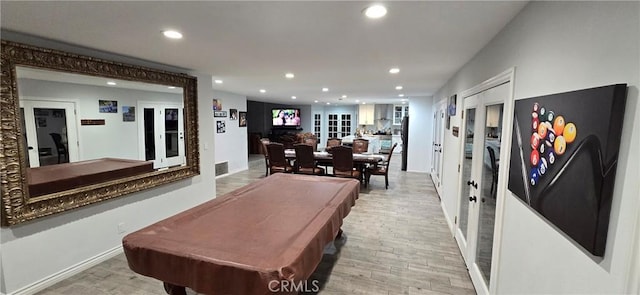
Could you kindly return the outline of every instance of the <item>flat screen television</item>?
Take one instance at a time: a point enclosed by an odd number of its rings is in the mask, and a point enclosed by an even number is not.
[[[293,108],[279,108],[275,109],[272,109],[272,121],[273,127],[298,127],[301,125],[300,110]]]

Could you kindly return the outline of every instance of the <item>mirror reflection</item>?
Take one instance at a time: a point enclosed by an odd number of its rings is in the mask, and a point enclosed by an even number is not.
[[[30,197],[51,193],[104,181],[180,166],[186,165],[185,155],[183,105],[183,88],[61,72],[18,66],[16,72],[22,125],[27,156]],[[72,165],[80,167],[84,175],[95,170],[98,174],[95,181],[85,180],[67,185],[49,182],[52,173],[70,173],[68,169],[60,169]]]

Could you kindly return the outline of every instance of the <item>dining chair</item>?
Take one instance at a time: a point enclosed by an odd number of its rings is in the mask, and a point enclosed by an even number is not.
[[[498,163],[496,159],[495,151],[492,147],[488,146],[487,147],[488,153],[490,158],[490,162],[492,173],[492,179],[490,191],[491,196],[492,196],[495,200],[497,191],[498,171]]]
[[[308,138],[304,138],[302,143],[306,145],[308,145],[312,147],[312,151],[314,152],[317,151],[317,145],[318,143],[316,138],[310,137],[306,137]]]
[[[317,164],[314,158],[314,151],[312,146],[307,144],[297,144],[294,145],[296,161],[295,162],[295,173],[311,175],[321,175],[325,174],[325,170],[322,168],[317,166]]]
[[[388,177],[390,160],[393,154],[394,150],[398,144],[394,143],[390,150],[390,151],[387,157],[386,161],[385,161],[379,165],[368,167],[365,171],[365,179],[366,177],[365,184],[367,187],[370,180],[371,175],[384,175],[385,177],[385,189],[388,189],[389,183]]]
[[[268,155],[267,146],[270,142],[270,139],[266,138],[262,138],[260,139],[261,145],[261,153],[263,154],[265,162],[265,176],[268,176],[269,174],[269,159]]]
[[[325,146],[325,151],[329,152],[333,147],[340,146],[342,145],[342,139],[338,138],[329,138],[327,141],[326,148]]]
[[[366,139],[354,139],[353,142],[353,152],[358,154],[367,153],[369,144],[369,141]]]
[[[337,177],[349,178],[353,178],[357,179],[362,182],[362,175],[360,171],[354,167],[353,154],[353,150],[351,147],[343,146],[336,146],[332,148],[333,175]]]
[[[69,162],[69,158],[68,151],[66,147],[63,143],[61,134],[57,133],[49,133],[52,138],[56,147],[58,164],[63,163]],[[61,157],[64,157],[64,162],[62,162]]]
[[[269,159],[269,166],[270,174],[277,173],[292,173],[294,169],[289,163],[285,156],[284,145],[280,143],[269,143],[267,146],[268,155]]]

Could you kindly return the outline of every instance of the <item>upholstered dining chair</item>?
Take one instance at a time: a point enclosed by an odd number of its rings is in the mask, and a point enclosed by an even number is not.
[[[354,139],[353,142],[353,152],[356,153],[360,154],[365,153],[368,151],[369,141],[366,139]]]
[[[351,147],[343,146],[337,146],[332,148],[333,175],[337,177],[350,178],[354,178],[362,181],[362,175],[360,171],[354,167],[353,154],[353,150]]]
[[[306,138],[304,138],[302,143],[306,145],[308,145],[312,147],[312,151],[314,152],[317,151],[317,146],[318,142],[316,138],[310,137]]]
[[[326,148],[325,146],[325,151],[329,151],[334,147],[343,145],[342,144],[342,139],[338,138],[329,138],[327,141]]]
[[[397,145],[395,142],[391,148],[386,160],[382,163],[376,166],[372,166],[367,168],[365,171],[365,183],[368,187],[368,184],[370,180],[371,175],[384,175],[385,179],[385,189],[388,189],[389,183],[388,177],[390,160]]]
[[[62,137],[61,134],[57,133],[49,133],[52,138],[56,147],[57,154],[58,160],[58,164],[63,163],[65,163],[69,162],[69,156],[68,151],[66,147],[62,141]],[[61,157],[64,157],[64,162],[62,161]]]
[[[268,176],[269,174],[269,159],[268,155],[267,146],[270,142],[270,139],[266,138],[262,138],[260,139],[261,145],[261,153],[263,154],[265,162],[265,176]]]
[[[267,146],[268,155],[269,159],[269,166],[270,174],[282,172],[287,173],[292,173],[294,169],[293,168],[286,159],[284,149],[284,145],[279,143],[269,143]]]
[[[294,147],[296,155],[295,168],[295,173],[313,175],[321,175],[325,174],[325,169],[318,167],[314,158],[314,151],[312,146],[307,144],[295,144]]]

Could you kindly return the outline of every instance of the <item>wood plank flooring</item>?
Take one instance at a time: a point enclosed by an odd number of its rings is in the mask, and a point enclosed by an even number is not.
[[[384,187],[384,177],[372,176],[369,188],[361,187],[360,198],[343,225],[344,234],[343,238],[327,246],[322,261],[308,282],[309,288],[316,279],[322,294],[475,294],[465,265],[444,218],[437,195],[428,174],[405,172],[400,171],[399,154],[392,159],[390,173],[390,187],[386,191]],[[129,270],[125,258],[122,254],[38,293],[50,295],[71,294],[165,294],[161,282],[137,274]],[[264,176],[264,163],[262,158],[251,157],[249,170],[216,180],[218,196]]]

